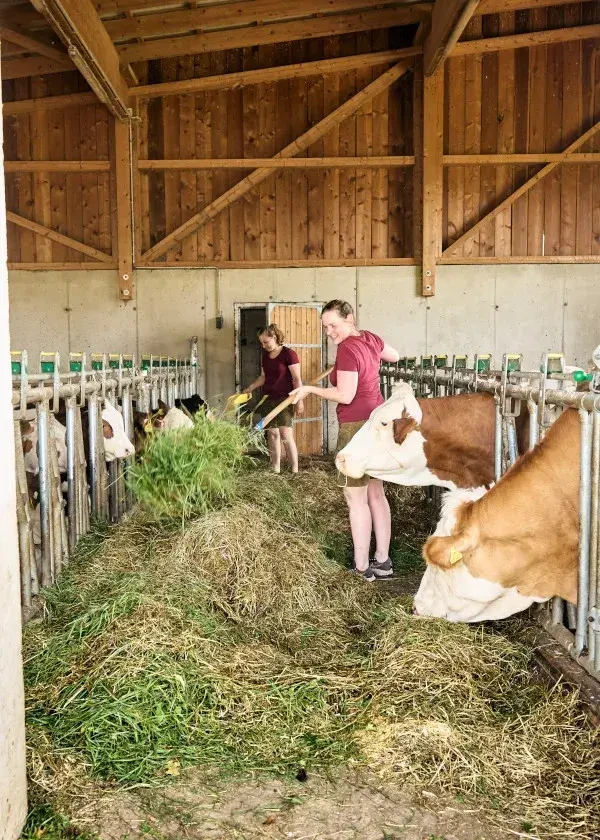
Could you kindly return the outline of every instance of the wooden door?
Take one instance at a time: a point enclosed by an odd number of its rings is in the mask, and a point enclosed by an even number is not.
[[[321,317],[321,306],[317,304],[300,304],[268,303],[268,323],[277,324],[284,334],[284,343],[295,350],[300,358],[302,380],[305,384],[317,377],[323,369],[323,351]],[[323,451],[323,401],[311,394],[305,401],[305,412],[303,417],[294,421],[294,433],[300,455],[320,455]]]

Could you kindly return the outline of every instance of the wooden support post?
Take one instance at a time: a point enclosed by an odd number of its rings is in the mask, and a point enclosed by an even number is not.
[[[436,263],[441,254],[442,236],[443,172],[443,115],[444,93],[444,71],[442,66],[433,76],[425,76],[423,88],[423,197],[422,282],[422,296],[430,296],[435,293]]]
[[[131,157],[130,123],[114,120],[115,140],[114,144],[115,154],[115,178],[117,233],[117,255],[119,282],[119,292],[121,300],[128,301],[134,298],[133,265],[132,212],[131,177],[132,172]]]

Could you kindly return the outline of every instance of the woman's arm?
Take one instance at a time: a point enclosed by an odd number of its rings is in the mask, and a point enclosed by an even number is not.
[[[292,379],[294,389],[302,388],[301,367],[300,363],[295,363],[288,366]],[[300,415],[304,414],[304,405],[303,400],[300,399],[295,403],[296,407],[296,414],[300,416]]]
[[[264,386],[265,380],[265,376],[264,371],[261,367],[261,372],[258,378],[252,382],[249,386],[242,391],[242,393],[246,393],[251,394],[254,389]]]
[[[386,343],[383,348],[380,355],[381,360],[385,362],[394,363],[398,362],[400,357],[399,352]]]
[[[337,386],[327,387],[309,386],[305,385],[292,391],[291,395],[295,396],[294,403],[297,403],[309,394],[313,394],[323,399],[343,404],[350,404],[355,397],[358,385],[358,372],[354,371],[347,371],[337,370]]]

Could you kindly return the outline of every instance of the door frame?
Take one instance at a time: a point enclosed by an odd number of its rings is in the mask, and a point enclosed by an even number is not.
[[[259,309],[264,308],[265,314],[265,327],[267,324],[267,317],[268,301],[263,302],[254,302],[234,303],[234,347],[235,369],[235,391],[237,392],[241,385],[241,368],[240,347],[239,343],[241,327],[241,311],[248,309]]]

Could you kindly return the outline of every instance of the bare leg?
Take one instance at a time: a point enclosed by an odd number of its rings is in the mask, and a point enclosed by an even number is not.
[[[268,445],[271,463],[273,469],[276,473],[280,473],[281,449],[281,445],[279,431],[276,427],[271,429],[267,429],[267,433]]]
[[[389,556],[389,552],[391,536],[391,516],[389,504],[386,498],[382,481],[375,479],[371,479],[367,489],[368,503],[371,513],[376,542],[375,560],[379,562],[385,562]]]
[[[286,427],[279,427],[280,437],[286,452],[288,462],[290,463],[292,473],[298,473],[298,454],[292,428]]]
[[[350,522],[354,548],[354,563],[356,568],[361,571],[365,571],[369,565],[369,554],[372,524],[371,512],[368,501],[368,487],[344,487],[344,494],[349,510]]]

